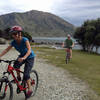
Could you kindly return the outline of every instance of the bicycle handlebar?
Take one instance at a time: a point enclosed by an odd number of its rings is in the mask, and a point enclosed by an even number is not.
[[[1,60],[0,58],[0,62],[4,62],[9,63],[15,62],[17,60]]]

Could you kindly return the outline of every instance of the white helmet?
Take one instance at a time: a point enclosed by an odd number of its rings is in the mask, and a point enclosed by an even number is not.
[[[67,37],[71,37],[70,33],[69,35],[68,33]]]

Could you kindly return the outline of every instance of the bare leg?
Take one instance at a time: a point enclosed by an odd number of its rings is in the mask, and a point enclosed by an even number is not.
[[[72,58],[72,49],[70,49],[70,58]]]
[[[31,80],[29,78],[27,81],[28,89],[28,91],[31,91]]]
[[[17,75],[17,77],[20,77],[20,72],[16,71]]]

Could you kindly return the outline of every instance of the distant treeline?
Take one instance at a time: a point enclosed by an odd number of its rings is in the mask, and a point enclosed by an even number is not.
[[[82,45],[84,51],[92,52],[94,47],[96,47],[96,51],[97,53],[99,46],[100,48],[100,18],[99,18],[95,20],[89,20],[85,21],[81,27],[76,28],[75,35],[74,33],[74,38],[76,38],[78,42],[78,43]]]
[[[10,28],[7,28],[3,30],[0,29],[0,37],[8,40],[12,39],[11,35],[9,31],[10,31]],[[24,32],[23,30],[22,35],[26,37],[31,41],[32,40],[32,36],[27,32]]]

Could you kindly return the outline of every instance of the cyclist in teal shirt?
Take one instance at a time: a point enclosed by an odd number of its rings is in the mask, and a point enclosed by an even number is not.
[[[32,68],[34,63],[34,59],[35,55],[31,48],[29,41],[26,37],[22,37],[22,28],[19,26],[14,26],[12,27],[10,32],[13,38],[14,39],[11,43],[0,55],[1,58],[4,54],[5,55],[13,46],[20,54],[14,64],[14,68],[18,68],[19,69],[22,64],[25,64],[24,70],[24,74],[23,78],[27,83],[28,87],[27,96],[28,99],[30,97],[32,93],[30,79],[30,74],[29,74]],[[17,72],[17,78],[20,82],[21,79],[20,74],[21,73]]]
[[[11,43],[12,46],[15,47],[16,50],[20,53],[20,57],[23,57],[26,53],[28,49],[27,49],[26,45],[26,41],[30,41],[25,37],[22,37],[22,39],[20,45],[17,44],[16,40],[13,40]],[[31,53],[30,54],[27,58],[27,59],[30,58],[34,57],[35,55],[33,51],[32,50],[31,48]]]

